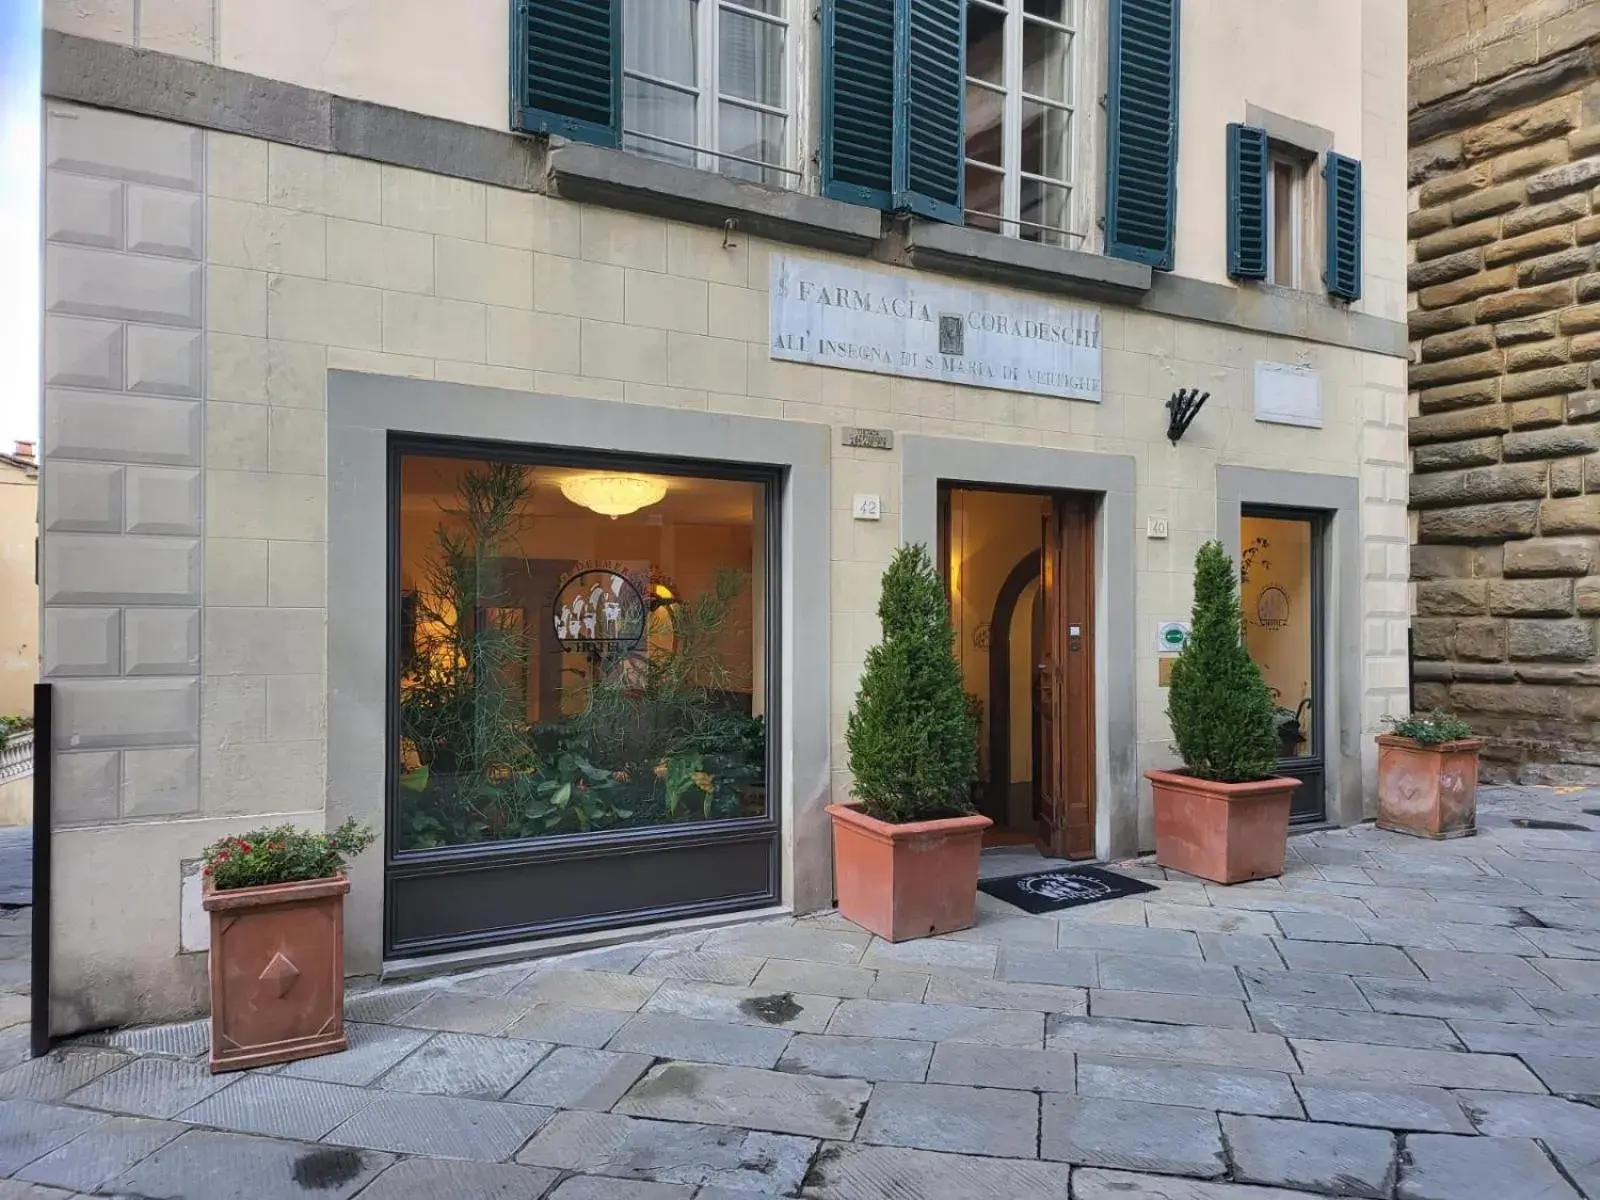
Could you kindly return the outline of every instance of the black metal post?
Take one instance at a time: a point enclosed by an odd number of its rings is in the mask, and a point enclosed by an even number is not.
[[[33,802],[31,989],[31,1053],[35,1057],[48,1053],[53,1043],[50,1021],[52,781],[53,689],[51,683],[39,682],[34,685]]]

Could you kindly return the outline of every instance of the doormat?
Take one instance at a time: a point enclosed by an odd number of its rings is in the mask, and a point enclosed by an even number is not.
[[[989,895],[1033,914],[1042,914],[1091,903],[1130,896],[1158,890],[1154,885],[1093,866],[982,880],[978,888]]]

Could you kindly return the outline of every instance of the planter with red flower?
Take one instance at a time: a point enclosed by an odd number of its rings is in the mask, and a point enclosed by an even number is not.
[[[343,1023],[343,900],[349,888],[345,862],[372,842],[373,831],[350,820],[330,833],[313,833],[282,826],[222,839],[205,849],[203,904],[210,915],[211,1069],[215,1072],[260,1066],[341,1051],[347,1046]]]

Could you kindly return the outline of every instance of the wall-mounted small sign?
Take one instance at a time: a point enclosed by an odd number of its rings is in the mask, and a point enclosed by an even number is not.
[[[1166,539],[1169,535],[1168,519],[1164,517],[1150,516],[1147,520],[1147,539]]]
[[[881,519],[882,513],[880,496],[873,494],[856,494],[853,499],[852,514],[854,519],[865,521],[877,521]]]
[[[1313,367],[1269,362],[1256,362],[1254,374],[1254,408],[1256,420],[1263,422],[1318,428],[1323,426],[1322,403],[1319,374]]]
[[[846,447],[866,448],[881,450],[890,450],[893,446],[893,430],[884,429],[847,427],[842,430],[842,444]]]
[[[1190,634],[1190,623],[1183,621],[1161,622],[1157,628],[1157,651],[1162,654],[1176,654],[1182,651],[1186,645]]]
[[[1176,656],[1166,655],[1158,658],[1158,686],[1163,688],[1170,687],[1173,666],[1177,660]]]

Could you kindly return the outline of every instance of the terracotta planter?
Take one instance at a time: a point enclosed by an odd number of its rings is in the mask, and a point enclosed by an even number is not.
[[[1377,737],[1379,809],[1376,824],[1381,828],[1436,840],[1475,835],[1475,798],[1481,740],[1470,738],[1430,745],[1384,733]]]
[[[833,822],[835,878],[839,909],[846,918],[885,939],[896,942],[969,928],[973,924],[982,834],[993,823],[989,817],[978,815],[894,825],[864,815],[856,805],[831,805],[826,808]]]
[[[1151,770],[1144,774],[1152,783],[1158,864],[1219,883],[1229,884],[1282,875],[1292,793],[1300,781],[1285,776],[1244,783],[1220,783],[1174,772]]]
[[[217,892],[207,883],[202,903],[210,915],[211,1071],[220,1072],[289,1061],[345,1050],[347,1044],[343,1021],[343,903],[350,884],[345,876]]]

